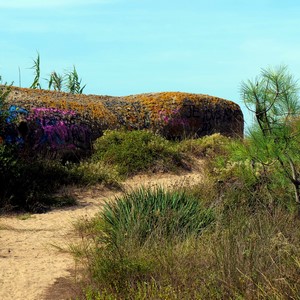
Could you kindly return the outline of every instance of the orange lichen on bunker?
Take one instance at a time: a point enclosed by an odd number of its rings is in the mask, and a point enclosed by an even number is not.
[[[115,129],[124,127],[128,129],[150,129],[160,133],[168,138],[182,138],[188,136],[201,136],[218,133],[228,136],[243,137],[244,122],[242,111],[236,103],[220,98],[207,95],[177,92],[168,92],[140,94],[121,97],[90,95],[77,95],[66,93],[46,90],[30,89],[13,87],[8,97],[8,102],[15,105],[18,105],[28,110],[38,107],[42,107],[55,108],[74,111],[78,113],[83,122],[89,125],[95,138],[102,135],[103,131],[107,129]]]

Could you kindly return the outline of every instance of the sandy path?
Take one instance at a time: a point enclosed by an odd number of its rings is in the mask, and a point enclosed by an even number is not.
[[[54,284],[56,279],[70,275],[70,271],[74,269],[74,261],[72,257],[69,253],[62,251],[52,245],[65,247],[69,243],[76,240],[72,224],[82,217],[92,217],[95,213],[99,211],[105,200],[114,195],[114,191],[108,191],[100,187],[95,187],[87,189],[72,188],[72,193],[76,196],[81,205],[67,209],[54,210],[45,214],[35,214],[26,219],[15,216],[0,218],[0,300],[12,300],[25,299],[32,300],[51,299],[45,296],[45,292],[49,286]],[[181,185],[192,185],[201,181],[202,175],[197,172],[194,172],[182,175],[174,175],[166,174],[151,176],[151,177],[144,175],[135,177],[125,182],[124,185],[126,189],[135,188],[142,185],[147,186],[151,186],[160,185],[170,187],[177,187]],[[59,296],[55,295],[52,300],[66,299],[64,295]]]

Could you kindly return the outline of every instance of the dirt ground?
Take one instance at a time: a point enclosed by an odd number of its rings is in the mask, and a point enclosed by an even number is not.
[[[118,192],[106,189],[100,186],[95,186],[87,188],[81,188],[73,187],[68,191],[77,198],[79,205],[69,208],[53,210],[45,214],[20,215],[4,216],[0,217],[0,300],[50,300],[69,299],[77,293],[74,273],[75,263],[71,254],[64,250],[77,239],[73,226],[78,219],[92,217],[100,210],[105,201],[115,196]],[[154,186],[175,187],[193,185],[201,182],[203,176],[197,167],[194,171],[178,175],[172,174],[138,175],[124,182],[125,191],[142,186]]]

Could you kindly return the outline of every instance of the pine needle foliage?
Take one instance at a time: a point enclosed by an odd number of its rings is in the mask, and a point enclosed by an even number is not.
[[[293,128],[293,120],[299,117],[300,113],[299,88],[298,83],[288,71],[286,66],[282,66],[275,68],[263,69],[260,76],[254,81],[249,81],[242,83],[241,92],[243,99],[249,110],[255,113],[256,121],[256,126],[250,133],[250,144],[252,147],[252,159],[254,163],[259,163],[267,167],[276,163],[284,176],[289,180],[294,189],[296,203],[298,203],[300,216],[300,174],[299,165],[300,157],[298,153],[300,139],[299,141],[300,133],[299,128]]]

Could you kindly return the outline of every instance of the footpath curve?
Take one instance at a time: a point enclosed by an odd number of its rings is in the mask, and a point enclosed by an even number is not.
[[[75,265],[72,255],[66,251],[61,250],[67,248],[69,244],[76,242],[77,238],[74,229],[73,224],[81,218],[88,218],[94,216],[101,208],[105,201],[115,196],[116,192],[104,188],[100,186],[86,188],[72,188],[69,192],[78,199],[79,205],[69,208],[53,210],[45,214],[0,216],[0,300],[49,300],[70,299],[73,290],[68,290],[68,286],[56,287],[57,282],[63,278],[72,278]],[[198,184],[204,179],[198,167],[195,171],[177,175],[173,174],[138,175],[124,182],[125,190],[135,189],[141,186],[162,186],[168,188]]]

